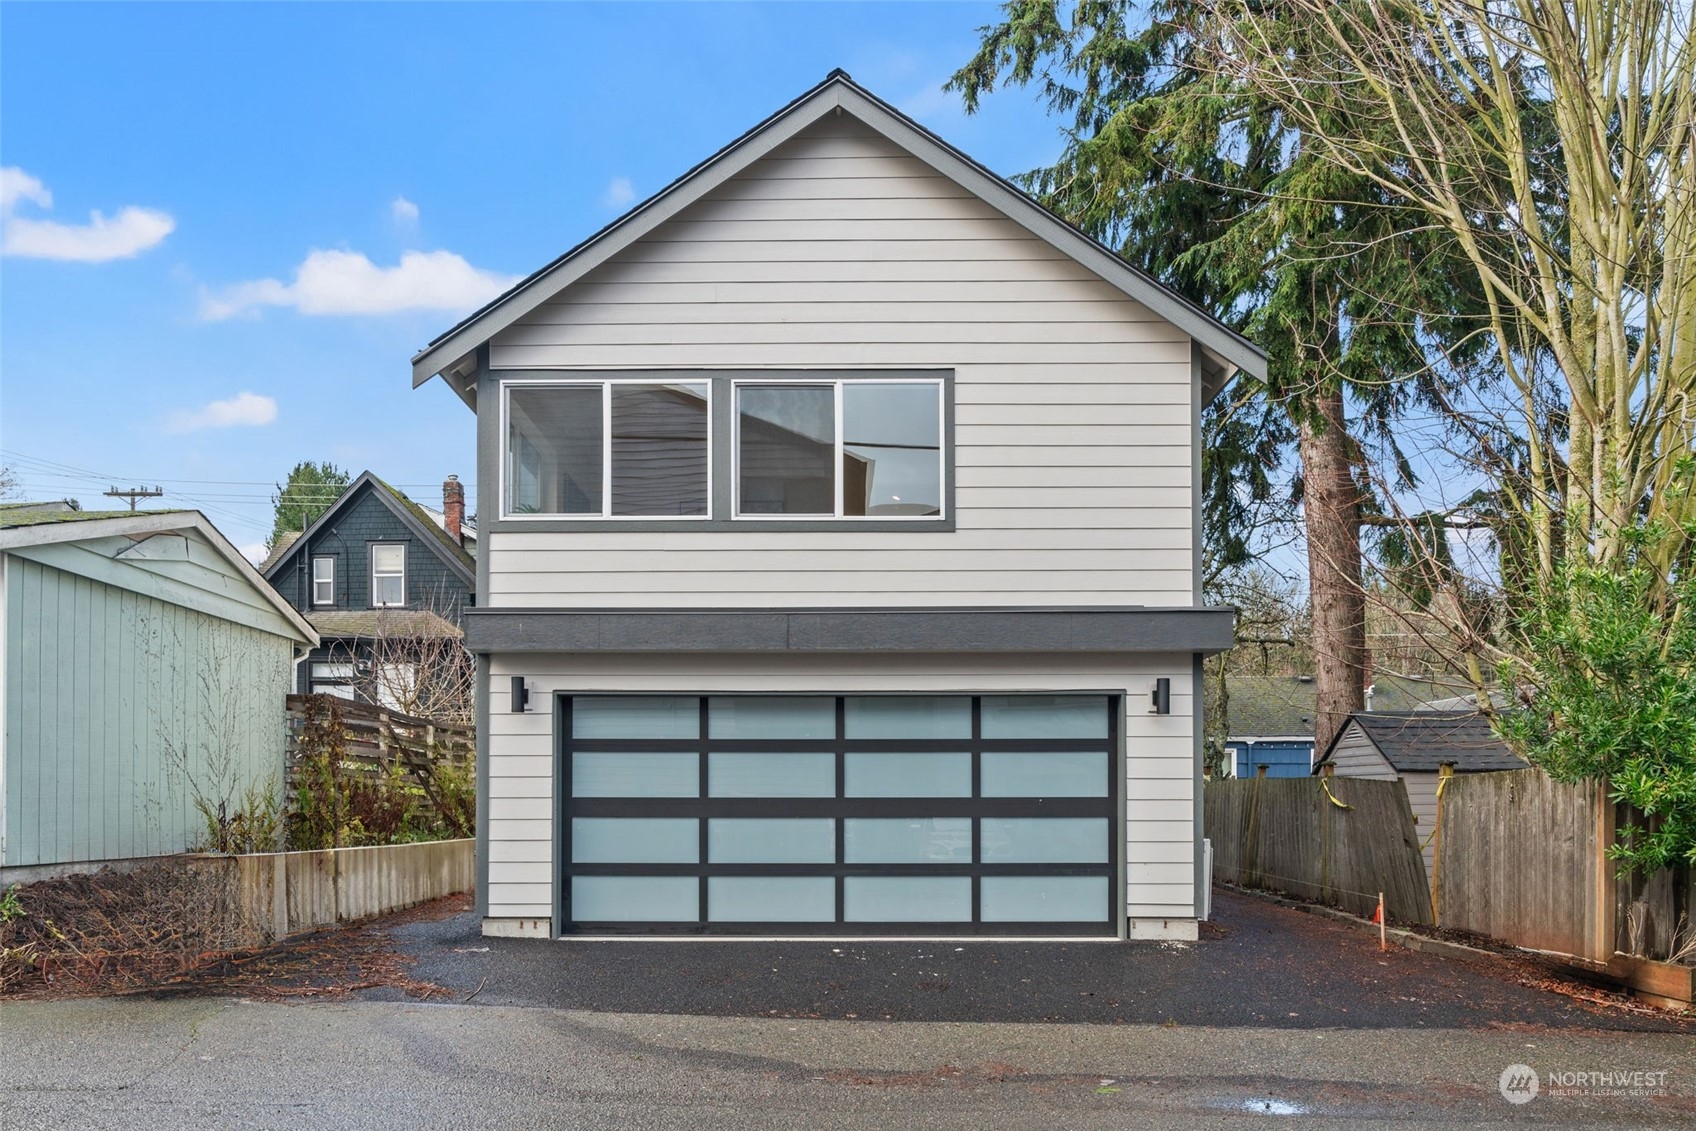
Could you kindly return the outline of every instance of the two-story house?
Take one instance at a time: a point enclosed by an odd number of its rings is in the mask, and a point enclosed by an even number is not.
[[[356,478],[324,513],[296,536],[281,539],[259,571],[316,629],[322,642],[299,668],[295,693],[325,693],[406,710],[425,700],[422,668],[440,653],[431,642],[459,639],[461,614],[474,598],[476,562],[465,546],[464,488],[453,475],[444,484],[443,520],[367,470]]]
[[[414,358],[415,385],[439,376],[478,416],[480,545],[476,603],[463,622],[482,669],[478,903],[488,934],[1061,935],[1195,938],[1207,880],[1201,871],[1200,658],[1232,644],[1233,612],[1199,604],[1199,416],[1235,371],[1264,372],[1262,352],[837,72],[681,178],[443,335]]]

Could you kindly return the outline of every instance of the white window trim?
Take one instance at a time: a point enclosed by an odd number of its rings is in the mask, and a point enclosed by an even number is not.
[[[371,583],[371,608],[407,608],[406,596],[407,542],[370,542],[368,551],[370,563]],[[401,568],[399,572],[401,595],[401,601],[395,604],[384,604],[377,601],[377,576],[395,576],[391,574],[378,575],[376,550],[380,547],[397,546],[401,551]]]
[[[311,603],[314,607],[332,606],[336,603],[335,586],[336,582],[335,573],[336,559],[334,555],[315,555],[310,558],[310,574],[309,578]],[[318,576],[318,563],[328,563],[330,576],[322,579]],[[329,597],[320,601],[318,589],[319,584],[329,584]]]
[[[664,380],[651,377],[629,378],[555,378],[503,380],[499,431],[500,509],[502,521],[595,522],[699,522],[712,520],[713,478],[714,384],[709,376]],[[707,512],[697,515],[615,515],[611,513],[612,497],[611,388],[615,385],[635,385],[650,386],[687,385],[704,387],[707,413],[706,482]],[[510,397],[513,389],[573,388],[602,388],[602,476],[601,509],[599,513],[518,513],[509,510],[511,489],[510,440]]]
[[[730,409],[732,416],[731,437],[732,521],[793,522],[802,523],[829,520],[851,524],[861,522],[935,523],[949,517],[946,480],[947,465],[946,384],[939,378],[884,378],[869,374],[863,378],[788,379],[775,375],[769,378],[753,377],[733,380]],[[939,511],[933,515],[847,515],[843,513],[845,484],[841,468],[844,436],[843,389],[848,385],[935,385],[937,399],[938,439]],[[742,514],[740,507],[740,415],[738,393],[744,387],[834,387],[834,445],[833,477],[835,482],[835,513],[779,514]]]

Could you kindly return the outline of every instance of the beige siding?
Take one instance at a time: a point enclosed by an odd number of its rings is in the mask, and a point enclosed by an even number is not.
[[[1415,830],[1422,845],[1427,878],[1430,879],[1434,865],[1436,846],[1431,835],[1437,820],[1437,804],[1436,791],[1439,775],[1433,771],[1422,772],[1408,772],[1401,775],[1415,820]]]
[[[639,655],[583,656],[578,655],[498,656],[492,657],[489,729],[489,917],[497,919],[545,919],[552,915],[554,776],[555,747],[549,703],[556,692],[900,692],[1097,691],[1125,693],[1127,915],[1139,919],[1192,919],[1194,915],[1194,774],[1189,655],[1127,658],[1109,655],[1034,656],[982,654],[938,656],[731,655],[698,657]],[[1161,675],[1173,678],[1171,715],[1146,714],[1147,686]],[[523,674],[529,682],[533,710],[519,714],[509,712],[510,676]]]
[[[1393,780],[1398,776],[1396,772],[1382,756],[1356,723],[1350,721],[1331,752],[1331,758],[1336,767],[1336,774],[1340,776]]]
[[[945,368],[955,372],[956,533],[780,534],[491,531],[486,535],[490,605],[497,607],[1078,604],[1190,605],[1193,593],[1191,482],[1191,339],[852,118],[840,116],[808,130],[504,332],[490,343],[493,368]]]

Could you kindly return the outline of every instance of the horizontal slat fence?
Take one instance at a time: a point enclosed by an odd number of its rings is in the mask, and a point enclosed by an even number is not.
[[[1390,920],[1428,925],[1432,920],[1429,891],[1405,789],[1399,781],[1329,778],[1329,797],[1321,778],[1217,779],[1206,784],[1204,796],[1206,829],[1213,846],[1214,879],[1325,903],[1361,915],[1371,915],[1382,891]]]
[[[338,700],[334,703],[341,713],[345,747],[339,770],[345,776],[374,780],[386,777],[390,767],[398,764],[411,780],[418,803],[427,806],[433,805],[425,786],[435,768],[444,765],[464,769],[472,764],[475,757],[475,731],[470,728],[440,723],[367,704]],[[285,787],[287,798],[294,798],[304,765],[301,741],[308,696],[287,696],[288,755]]]

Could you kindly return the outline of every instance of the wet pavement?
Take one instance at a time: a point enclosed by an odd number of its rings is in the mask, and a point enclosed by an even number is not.
[[[392,938],[416,960],[412,975],[474,997],[473,1003],[639,1013],[918,1021],[1063,1022],[1312,1028],[1478,1028],[1515,1026],[1696,1032],[1696,1026],[1653,1011],[1604,1009],[1512,979],[1532,980],[1533,970],[1490,958],[1475,963],[1393,947],[1381,953],[1376,938],[1355,928],[1228,890],[1215,890],[1214,917],[1198,943],[723,942],[700,940],[559,941],[482,938],[474,914],[398,927]]]
[[[1662,1015],[1596,1008],[1518,981],[1511,963],[1462,961],[1391,949],[1349,927],[1231,893],[1220,893],[1217,924],[1199,944],[557,942],[483,939],[469,914],[433,921],[410,915],[380,929],[414,959],[409,976],[442,986],[424,1001],[378,1000],[399,990],[365,990],[351,1000],[286,1003],[201,993],[0,1004],[0,1126],[156,1131],[160,1128],[785,1128],[1117,1128],[1439,1126],[1696,1127],[1696,1038],[1690,1023]]]

